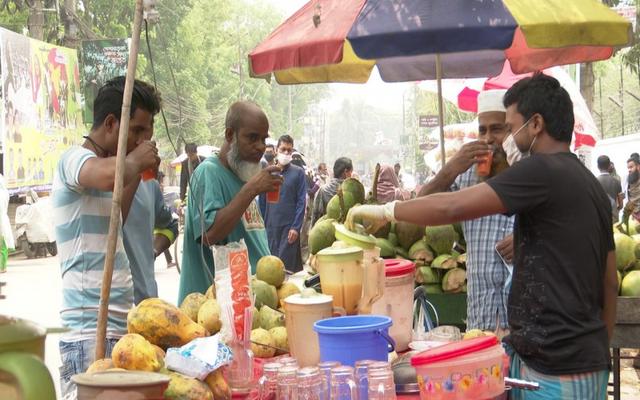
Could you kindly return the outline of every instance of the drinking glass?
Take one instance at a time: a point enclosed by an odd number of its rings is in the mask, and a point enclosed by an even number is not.
[[[368,400],[397,400],[394,380],[392,371],[385,369],[379,369],[368,372]]]
[[[305,367],[297,371],[298,395],[298,400],[324,400],[324,395],[323,380],[320,371],[317,367]]]
[[[330,400],[358,400],[358,394],[357,385],[355,379],[355,375],[354,368],[349,366],[339,366],[341,367],[336,367],[331,370],[331,385]]]
[[[330,394],[331,370],[336,367],[340,367],[341,363],[336,361],[328,361],[326,362],[322,362],[318,364],[318,368],[319,368],[322,379],[323,385],[323,393],[324,395],[323,400],[330,400]]]
[[[374,360],[360,360],[355,363],[355,376],[358,388],[359,400],[368,400],[368,380],[367,373],[368,375],[369,366],[377,362]]]
[[[278,371],[283,366],[279,363],[266,363],[263,368],[263,376],[259,379],[258,384],[259,393],[258,400],[275,400],[276,398],[278,382]]]
[[[298,393],[297,378],[297,367],[289,366],[284,366],[279,369],[277,376],[278,383],[277,384],[277,400],[297,400]]]

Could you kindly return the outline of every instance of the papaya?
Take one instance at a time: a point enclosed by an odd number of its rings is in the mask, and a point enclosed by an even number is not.
[[[168,388],[164,391],[164,398],[167,400],[214,400],[213,394],[208,385],[194,378],[191,378],[175,372],[171,372],[168,374],[171,380],[170,380]]]
[[[205,337],[207,333],[204,327],[191,320],[191,318],[176,307],[163,300],[156,298],[150,298],[144,300],[129,311],[127,319],[128,332],[140,334],[151,343],[156,345],[165,350],[170,347],[179,347],[199,337]]]
[[[88,368],[86,372],[89,373],[99,372],[104,371],[115,368],[115,367],[111,358],[102,358],[104,359],[99,359],[93,362]]]
[[[207,296],[198,292],[194,292],[196,293],[191,293],[185,297],[181,304],[179,308],[195,322],[197,322],[198,312],[200,308],[208,298]]]
[[[222,368],[218,368],[218,369],[211,373],[205,378],[205,382],[211,391],[213,395],[213,400],[231,400],[232,396],[231,388],[228,384],[223,375]]]
[[[128,370],[146,371],[155,372],[159,371],[163,367],[163,362],[159,361],[156,350],[153,345],[142,336],[138,334],[132,333],[123,336],[115,345],[112,351],[112,355],[113,365],[117,368],[122,368]]]

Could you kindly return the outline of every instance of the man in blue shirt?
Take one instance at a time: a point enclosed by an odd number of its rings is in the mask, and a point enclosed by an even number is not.
[[[305,213],[307,189],[306,177],[304,169],[291,163],[294,143],[293,137],[285,134],[278,139],[276,160],[278,165],[282,167],[283,184],[280,188],[280,194],[279,201],[274,203],[267,201],[265,219],[270,252],[281,259],[288,270],[295,272],[302,270],[302,265],[300,241],[300,234]]]
[[[211,245],[223,245],[244,239],[248,251],[252,272],[254,274],[257,262],[262,256],[270,255],[263,219],[258,208],[256,197],[262,193],[275,190],[282,181],[279,173],[282,169],[277,166],[269,166],[263,169],[260,162],[265,150],[265,142],[268,137],[269,125],[267,117],[257,104],[247,101],[235,102],[229,109],[225,119],[225,140],[219,154],[206,158],[194,172],[189,190],[187,211],[185,221],[184,245],[178,304],[191,292],[205,292],[212,283],[212,278],[215,271]]]
[[[154,264],[155,258],[169,248],[178,235],[178,220],[173,217],[170,209],[165,204],[158,180],[150,180],[140,183],[134,197],[128,218],[123,228],[123,235],[125,251],[129,259],[134,289],[134,303],[137,304],[147,298],[159,296],[154,274]]]

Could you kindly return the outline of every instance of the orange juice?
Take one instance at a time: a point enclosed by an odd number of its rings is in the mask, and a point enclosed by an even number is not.
[[[490,175],[493,158],[493,152],[490,152],[485,156],[477,163],[477,167],[476,174],[481,177],[485,177]]]
[[[154,169],[150,168],[142,172],[141,176],[143,181],[148,181],[156,178],[156,173]]]

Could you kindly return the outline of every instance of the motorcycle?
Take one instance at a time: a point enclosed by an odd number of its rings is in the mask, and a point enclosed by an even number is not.
[[[16,249],[22,250],[27,258],[46,257],[48,252],[53,256],[57,255],[57,247],[55,239],[55,233],[53,224],[51,220],[52,210],[51,201],[49,197],[39,197],[35,190],[30,190],[27,195],[27,203],[19,206],[16,210],[15,221],[15,231],[14,235],[16,244]]]

